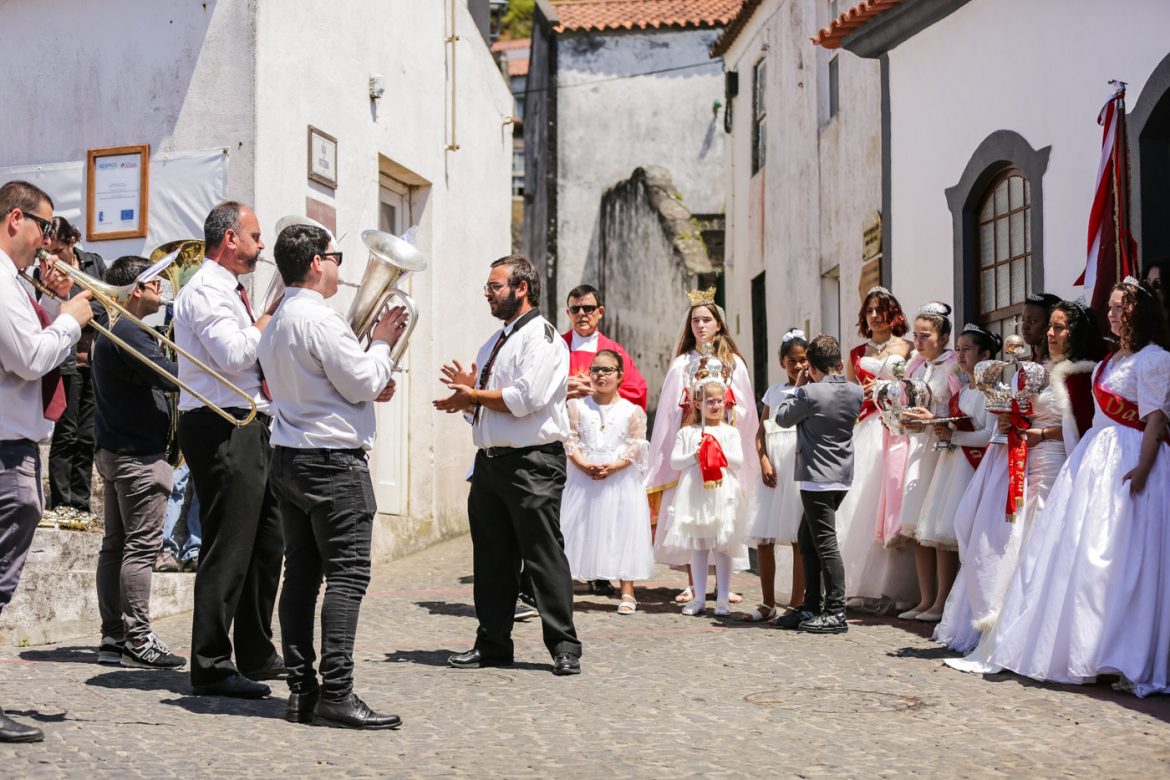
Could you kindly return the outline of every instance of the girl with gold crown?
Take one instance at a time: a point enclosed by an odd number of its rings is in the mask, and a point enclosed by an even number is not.
[[[727,399],[732,424],[739,432],[743,454],[743,464],[740,474],[748,506],[754,505],[755,487],[760,479],[760,466],[754,443],[759,421],[747,365],[727,330],[724,312],[715,302],[715,287],[688,292],[690,303],[676,350],[661,389],[650,443],[649,466],[646,481],[652,512],[656,519],[655,556],[658,562],[674,566],[684,566],[690,564],[690,556],[662,548],[662,541],[669,530],[670,518],[668,511],[679,477],[678,471],[670,465],[670,455],[685,415],[693,408],[686,368],[705,354],[713,354],[730,372]],[[733,568],[747,569],[747,546],[742,546],[733,553]],[[691,602],[697,595],[689,584],[676,598],[679,603]],[[734,593],[729,597],[733,604],[742,599]]]

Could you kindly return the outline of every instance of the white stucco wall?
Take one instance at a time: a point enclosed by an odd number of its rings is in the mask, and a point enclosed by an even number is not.
[[[667,168],[691,213],[721,213],[725,207],[722,114],[713,112],[714,101],[724,101],[721,65],[706,54],[718,31],[700,30],[641,33],[563,34],[557,41],[557,165],[557,294],[562,303],[569,289],[581,283],[596,283],[595,269],[601,196],[608,188],[628,178],[637,166],[660,165]],[[642,76],[636,75],[691,65],[696,67]],[[563,310],[557,314],[565,328]]]
[[[975,0],[895,48],[890,54],[893,288],[908,309],[932,299],[952,300],[953,294],[953,229],[944,191],[958,182],[974,150],[992,132],[1003,129],[1019,132],[1034,149],[1053,147],[1043,182],[1045,291],[1067,297],[1082,293],[1072,285],[1084,266],[1087,224],[1100,154],[1101,131],[1095,120],[1110,91],[1106,81],[1117,78],[1129,82],[1127,104],[1134,106],[1151,71],[1170,51],[1165,32],[1170,26],[1170,5],[1162,0],[1128,0],[1121,14],[1119,4],[1083,2],[1072,5],[1054,0]]]

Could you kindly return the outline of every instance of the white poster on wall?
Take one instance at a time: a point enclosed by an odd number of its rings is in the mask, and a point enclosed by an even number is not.
[[[149,230],[146,238],[85,242],[85,161],[22,166],[0,167],[0,182],[20,179],[31,182],[48,193],[55,203],[54,214],[64,217],[83,232],[82,248],[100,255],[109,263],[123,255],[148,255],[152,249],[166,242],[186,238],[202,238],[204,221],[211,208],[226,199],[228,155],[225,149],[157,153],[151,157],[150,166]]]

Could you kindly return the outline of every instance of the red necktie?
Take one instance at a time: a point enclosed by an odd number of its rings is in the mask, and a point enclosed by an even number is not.
[[[42,399],[45,419],[55,422],[59,420],[66,407],[66,398],[62,381],[57,367],[52,370],[42,377]],[[47,314],[31,295],[29,297],[42,328],[47,328],[51,323]]]
[[[247,313],[254,325],[255,317],[253,316],[246,290],[242,284],[238,283],[236,290],[244,305]],[[268,401],[272,401],[272,397],[270,393],[266,380],[264,376],[262,367],[257,360],[257,367],[260,377],[261,387],[262,393]]]

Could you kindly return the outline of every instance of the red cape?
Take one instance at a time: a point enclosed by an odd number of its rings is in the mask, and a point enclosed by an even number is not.
[[[598,350],[612,349],[623,357],[624,377],[618,392],[620,396],[646,410],[648,393],[647,383],[638,370],[633,360],[621,345],[598,332]],[[580,351],[571,351],[573,330],[561,334],[570,349],[570,376],[588,372],[595,353]]]

